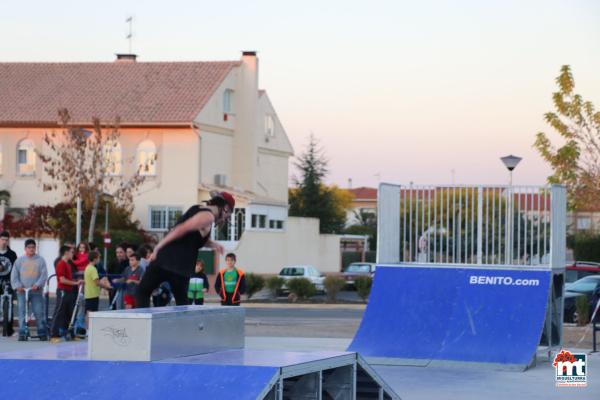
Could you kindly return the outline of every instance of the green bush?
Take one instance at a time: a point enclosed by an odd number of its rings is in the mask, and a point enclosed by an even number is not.
[[[594,235],[586,233],[581,234],[577,234],[568,242],[572,243],[574,256],[575,260],[582,261],[591,261],[600,262],[600,235]]]
[[[337,294],[344,288],[346,283],[344,279],[338,276],[330,275],[325,278],[324,282],[324,286],[327,294],[328,300],[335,302],[337,298]]]
[[[316,291],[315,285],[307,278],[292,278],[285,283],[287,287],[293,295],[294,295],[299,299],[307,299],[315,295]]]
[[[355,278],[355,285],[357,293],[362,300],[366,302],[370,294],[372,283],[372,278],[369,276],[361,276]]]
[[[284,279],[278,276],[272,276],[266,279],[266,287],[270,290],[273,297],[276,298],[284,283]]]
[[[576,298],[577,325],[581,326],[588,325],[590,314],[589,316],[590,309],[587,297],[585,296],[580,296]]]
[[[252,273],[248,273],[246,276],[246,295],[249,300],[253,295],[262,290],[265,286],[265,279],[260,275]]]

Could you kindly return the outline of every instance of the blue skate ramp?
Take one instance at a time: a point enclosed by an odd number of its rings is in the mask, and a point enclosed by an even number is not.
[[[273,367],[262,367],[159,363],[137,362],[113,362],[70,360],[28,360],[2,359],[0,364],[5,385],[3,392],[4,398],[21,399],[151,399],[222,399],[226,398],[245,399],[253,399],[262,398],[264,390],[277,377],[278,369]]]
[[[348,350],[357,352],[372,363],[411,364],[424,365],[439,361],[485,363],[512,369],[526,369],[536,352],[544,324],[550,284],[551,271],[538,269],[518,269],[459,268],[447,266],[378,266],[368,305],[359,328]]]

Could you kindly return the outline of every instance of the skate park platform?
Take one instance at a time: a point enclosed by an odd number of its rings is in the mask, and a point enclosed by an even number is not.
[[[396,399],[400,398],[357,353],[341,351],[320,351],[304,352],[275,349],[230,349],[150,361],[111,361],[91,360],[87,343],[66,343],[58,345],[47,345],[29,350],[0,353],[0,366],[4,372],[4,381],[8,383],[5,395],[20,398],[71,398],[86,399],[131,398],[163,399],[167,398],[190,399],[206,398],[265,399]],[[109,312],[115,315],[115,321],[120,320],[119,311]],[[137,309],[138,314],[155,310]],[[172,307],[168,312],[177,311],[179,307]],[[181,311],[189,310],[188,306],[181,306]],[[82,384],[66,384],[67,381]],[[201,314],[203,307],[197,307]]]

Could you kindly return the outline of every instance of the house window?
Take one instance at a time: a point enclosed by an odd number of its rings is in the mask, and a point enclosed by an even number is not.
[[[182,213],[182,207],[177,207],[157,206],[150,208],[150,229],[153,230],[165,231],[170,229],[176,224],[177,220],[181,217]]]
[[[266,115],[265,118],[265,135],[269,137],[273,137],[275,136],[274,125],[274,120],[272,116],[270,115]]]
[[[122,151],[120,143],[117,141],[106,143],[104,150],[105,155],[106,171],[108,175],[121,175],[122,171]]]
[[[24,176],[33,176],[35,173],[35,157],[34,145],[32,141],[28,139],[25,139],[18,144],[17,149],[17,171],[19,175]]]
[[[589,217],[578,217],[577,220],[577,230],[587,230],[591,229],[591,218]]]
[[[275,220],[271,219],[270,221],[269,219],[269,228],[271,229],[278,230],[282,230],[283,228],[283,221],[281,220]]]
[[[252,214],[251,219],[251,227],[254,228],[261,229],[265,229],[267,225],[267,215],[261,214]]]
[[[245,208],[235,208],[235,209],[231,217],[222,225],[214,225],[213,228],[214,239],[220,241],[239,241],[245,229],[246,212]]]
[[[138,170],[140,175],[145,176],[156,176],[156,160],[157,156],[155,143],[150,140],[146,140],[139,144],[137,151],[138,165]]]
[[[230,89],[226,89],[223,94],[223,112],[228,114],[232,112],[231,102],[232,98],[233,91]]]

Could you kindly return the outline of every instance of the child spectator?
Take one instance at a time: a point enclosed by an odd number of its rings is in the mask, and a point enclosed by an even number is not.
[[[139,264],[141,259],[140,255],[134,252],[129,258],[129,266],[125,270],[123,274],[123,280],[125,280],[126,285],[126,289],[124,297],[125,308],[128,309],[135,308],[136,306],[135,298],[137,289],[142,278],[143,271]]]
[[[96,244],[92,242],[88,243],[90,253],[93,251],[98,252],[99,258],[98,262],[95,263],[96,268],[98,272],[100,279],[107,277],[106,266],[104,265],[105,261],[106,260],[102,260],[101,256],[101,252]],[[89,259],[89,254],[88,257]]]
[[[188,290],[188,298],[190,304],[204,305],[204,293],[208,292],[209,286],[208,279],[204,271],[204,264],[203,260],[197,260],[194,274],[190,279]]]
[[[215,289],[221,298],[221,305],[228,306],[239,306],[241,302],[241,294],[244,294],[246,290],[246,284],[243,270],[235,267],[236,257],[233,253],[226,254],[226,260],[227,268],[221,269],[217,277],[215,284]]]
[[[36,321],[40,340],[47,341],[48,337],[46,321],[44,314],[44,300],[42,291],[47,278],[47,267],[44,259],[36,254],[36,241],[28,238],[25,242],[25,254],[16,260],[11,273],[11,283],[13,290],[17,291],[17,295],[19,318],[19,341],[26,341],[25,310],[26,304],[25,293],[25,289],[29,289],[28,299],[31,304]]]
[[[69,263],[72,259],[74,251],[73,248],[65,245],[60,248],[60,254],[61,258],[56,265],[56,276],[57,280],[56,305],[53,317],[53,322],[51,332],[52,337],[51,341],[54,343],[60,341],[60,337],[67,333],[68,325],[73,312],[77,294],[76,287],[82,283],[82,281],[73,279],[72,269]]]
[[[145,244],[139,247],[138,253],[141,255],[140,265],[145,271],[147,267],[148,267],[150,262],[150,258],[153,252],[153,248],[149,245]]]
[[[90,263],[86,268],[84,274],[84,280],[85,284],[84,288],[85,298],[86,324],[87,327],[87,318],[89,318],[89,312],[96,312],[99,308],[99,300],[101,288],[108,290],[112,288],[112,287],[106,278],[100,278],[96,265],[99,263],[100,259],[99,253],[95,251],[91,251],[88,256]]]
[[[83,276],[83,272],[89,263],[88,255],[89,253],[89,248],[88,243],[82,242],[77,246],[77,251],[73,258],[73,262],[76,267],[78,272]]]

